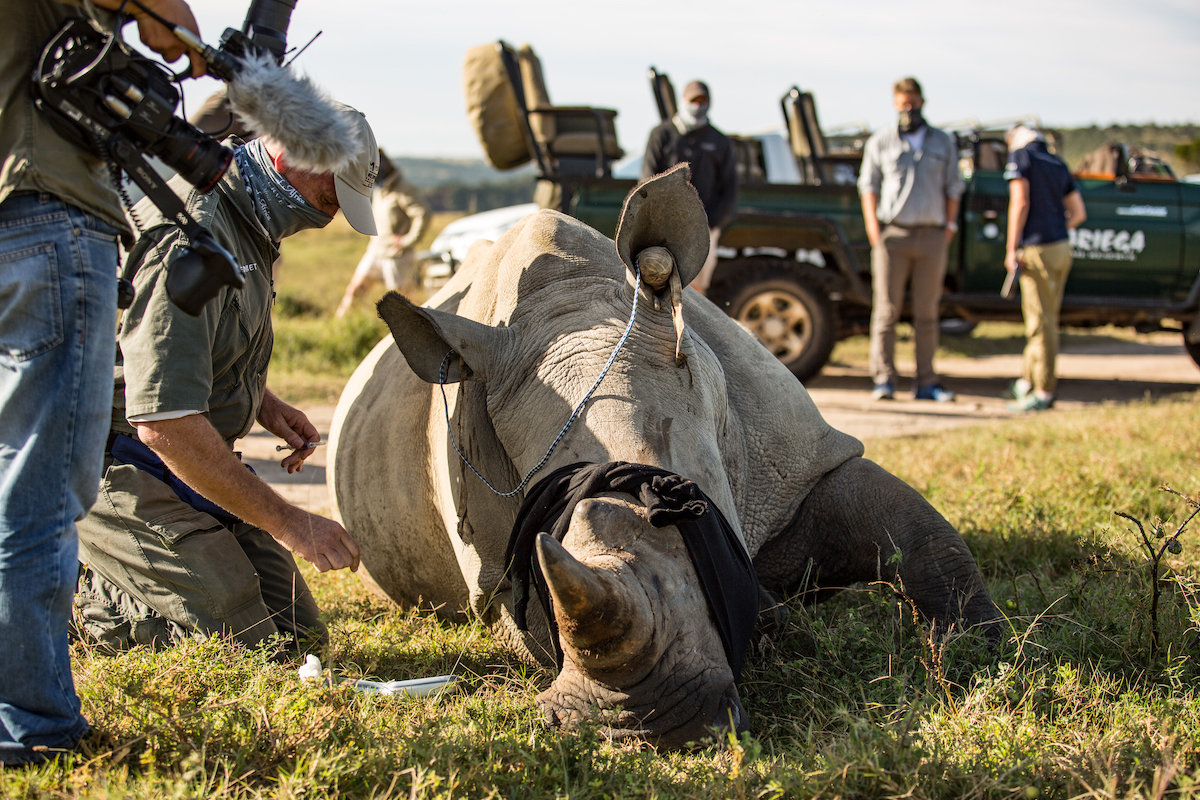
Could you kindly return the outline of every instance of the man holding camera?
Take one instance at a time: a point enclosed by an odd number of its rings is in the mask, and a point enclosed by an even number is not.
[[[246,280],[242,289],[226,287],[193,318],[169,300],[164,284],[169,266],[188,243],[185,235],[145,199],[133,210],[147,228],[124,268],[137,292],[120,325],[112,420],[98,502],[79,527],[81,572],[76,603],[78,625],[84,635],[112,652],[138,645],[163,647],[188,637],[224,636],[254,647],[278,633],[290,635],[297,647],[325,641],[326,629],[292,554],[301,555],[321,571],[358,567],[359,547],[339,523],[291,506],[241,462],[233,446],[257,421],[294,449],[280,464],[291,473],[300,469],[321,436],[304,414],[276,397],[265,385],[272,344],[273,265],[279,256],[278,241],[298,231],[326,226],[340,207],[353,227],[369,236],[376,233],[369,195],[378,170],[378,148],[367,121],[355,110],[340,105],[354,135],[351,163],[335,172],[311,173],[289,163],[284,146],[267,136],[235,148],[233,164],[210,194],[200,194],[177,176],[170,181],[191,214],[233,256]]]
[[[69,660],[67,630],[77,571],[75,524],[94,502],[109,414],[108,405],[117,299],[117,237],[127,227],[105,163],[63,139],[36,108],[28,84],[44,45],[69,18],[82,15],[79,5],[43,0],[0,0],[0,195],[0,764],[37,763],[75,746],[88,728],[75,693]],[[186,53],[181,41],[142,9],[130,6],[143,42],[172,61]],[[161,17],[199,33],[189,6],[182,0],[141,0]],[[116,10],[121,0],[93,0],[95,6]],[[203,61],[192,55],[194,75],[204,73]]]

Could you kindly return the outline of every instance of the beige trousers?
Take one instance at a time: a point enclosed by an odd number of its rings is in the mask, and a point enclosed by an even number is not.
[[[1022,256],[1025,267],[1020,278],[1022,308],[1027,342],[1024,351],[1023,376],[1035,389],[1052,394],[1056,391],[1056,360],[1059,350],[1059,313],[1072,261],[1070,245],[1068,239],[1045,245],[1033,245],[1023,248]]]
[[[916,372],[916,388],[937,383],[932,361],[939,342],[939,307],[943,289],[947,259],[947,244],[945,228],[932,226],[906,228],[888,224],[883,230],[878,244],[872,248],[873,302],[871,317],[870,370],[875,383],[896,382],[897,374],[894,361],[895,329],[903,308],[906,286],[911,282],[911,302],[915,344]]]

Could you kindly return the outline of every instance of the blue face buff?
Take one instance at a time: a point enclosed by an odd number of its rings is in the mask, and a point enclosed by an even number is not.
[[[331,222],[332,218],[315,207],[278,172],[261,139],[257,139],[235,150],[235,158],[247,190],[251,197],[258,218],[275,243],[299,231],[315,228],[323,228]]]

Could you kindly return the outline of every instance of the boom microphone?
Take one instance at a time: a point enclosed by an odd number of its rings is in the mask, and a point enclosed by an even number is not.
[[[351,162],[360,145],[356,138],[356,131],[343,108],[337,105],[306,76],[295,76],[289,68],[279,66],[270,55],[251,54],[240,60],[239,68],[228,83],[227,95],[231,109],[248,128],[259,135],[269,137],[283,145],[289,162],[311,172],[336,172]]]
[[[358,145],[353,127],[342,109],[306,76],[296,77],[289,67],[280,66],[272,53],[247,48],[240,56],[210,47],[181,25],[172,29],[176,36],[205,59],[210,72],[227,83],[226,93],[230,108],[254,135],[270,137],[283,146],[290,162],[308,171],[320,173],[339,170],[353,159]]]

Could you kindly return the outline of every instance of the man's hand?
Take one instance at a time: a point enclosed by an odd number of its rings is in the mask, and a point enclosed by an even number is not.
[[[349,567],[353,571],[357,571],[360,561],[360,550],[357,544],[339,523],[295,508],[297,514],[291,515],[284,526],[271,532],[272,536],[291,552],[309,561],[320,573]]]
[[[257,420],[265,429],[287,442],[295,450],[281,461],[281,466],[291,474],[301,470],[305,459],[311,455],[315,449],[305,446],[310,442],[316,442],[321,440],[320,434],[303,412],[282,401],[268,389],[264,394]]]
[[[188,48],[166,27],[152,18],[145,9],[150,10],[172,23],[187,29],[199,37],[199,27],[189,6],[184,0],[131,0],[126,8],[137,21],[141,41],[149,48],[161,54],[168,62],[172,62],[187,54],[191,62],[193,77],[198,77],[206,73],[206,64],[198,54]],[[122,0],[93,0],[97,5],[114,11],[120,8]]]
[[[1006,252],[1005,263],[1005,268],[1010,272],[1014,272],[1023,265],[1021,257],[1018,251],[1011,251]]]

